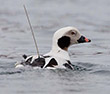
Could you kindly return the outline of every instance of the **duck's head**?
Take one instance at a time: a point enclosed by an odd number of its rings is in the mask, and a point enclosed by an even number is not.
[[[74,45],[72,44],[84,43],[91,42],[91,40],[87,38],[80,34],[79,30],[74,27],[65,27],[63,28],[62,28],[58,30],[54,33],[53,40],[53,45],[52,50],[60,50],[58,49],[66,50],[67,51],[69,46]]]

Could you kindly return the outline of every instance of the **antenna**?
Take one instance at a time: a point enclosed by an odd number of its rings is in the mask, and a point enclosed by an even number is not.
[[[36,39],[35,38],[35,37],[31,23],[29,18],[27,10],[25,6],[26,5],[23,5],[27,19],[29,24],[30,28],[33,38],[35,45],[38,56],[39,57],[40,57],[38,48]]]

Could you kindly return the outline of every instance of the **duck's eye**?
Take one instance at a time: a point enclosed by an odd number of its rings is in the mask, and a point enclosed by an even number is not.
[[[74,33],[76,32],[71,32],[72,35],[76,34]]]

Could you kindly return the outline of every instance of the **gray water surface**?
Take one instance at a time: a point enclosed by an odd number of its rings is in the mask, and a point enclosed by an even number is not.
[[[110,0],[21,0],[0,0],[0,94],[98,94],[96,93],[103,94],[109,94],[110,88]],[[92,40],[92,43],[74,45],[69,49],[69,53],[71,58],[71,62],[76,65],[89,69],[89,71],[82,71],[60,70],[62,69],[52,70],[42,69],[34,70],[30,68],[22,69],[15,69],[14,66],[15,63],[22,60],[22,55],[25,54],[29,55],[36,54],[36,52],[32,37],[27,21],[23,8],[22,4],[26,4],[35,34],[38,43],[40,54],[44,54],[50,51],[52,42],[52,37],[55,31],[65,26],[73,26],[78,28],[82,34],[86,36]]]

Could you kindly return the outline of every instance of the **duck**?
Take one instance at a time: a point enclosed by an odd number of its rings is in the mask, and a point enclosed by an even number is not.
[[[52,45],[52,49],[50,50],[51,51],[43,55],[41,55],[38,57],[37,55],[33,55],[27,56],[28,55],[23,55],[24,60],[19,63],[18,61],[15,65],[15,68],[19,68],[27,66],[30,66],[34,68],[39,68],[54,69],[69,69],[74,70],[75,68],[73,64],[71,62],[70,57],[68,51],[69,47],[75,44],[83,43],[87,43],[91,42],[91,40],[87,38],[83,35],[81,34],[77,28],[71,26],[65,27],[64,27],[56,31],[53,36]]]

